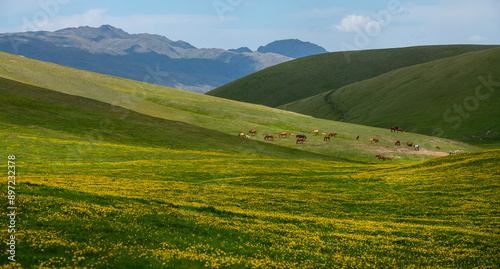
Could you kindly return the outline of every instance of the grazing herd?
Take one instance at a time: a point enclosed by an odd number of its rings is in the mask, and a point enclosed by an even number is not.
[[[283,138],[296,137],[296,144],[302,144],[308,141],[306,135],[302,134],[297,134],[285,132],[282,132],[278,135],[267,134],[264,136],[264,140],[269,140],[274,141],[274,139]],[[330,132],[327,136],[326,133],[321,133],[322,136],[324,136],[323,141],[329,142],[332,137],[336,137],[338,134],[334,132]],[[257,134],[257,130],[250,130],[248,135],[244,133],[240,133],[238,136],[248,138]],[[411,142],[407,142],[406,145],[413,148],[414,150],[419,151],[421,146],[415,144]],[[390,157],[385,157],[381,155],[376,155],[375,157],[382,161],[389,160],[393,159]],[[391,127],[391,132],[398,133],[403,131],[400,127]],[[370,138],[370,143],[379,144],[380,140],[376,138]],[[312,133],[314,135],[318,135],[320,134],[319,130],[313,130]],[[394,145],[397,146],[401,146],[401,141],[397,140]],[[359,134],[356,138],[357,142],[360,137]],[[435,147],[439,150],[440,148],[439,146]]]

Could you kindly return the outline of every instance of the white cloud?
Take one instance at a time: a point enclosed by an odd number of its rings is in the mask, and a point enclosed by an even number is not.
[[[335,25],[331,27],[329,27],[337,30],[341,32],[357,32],[363,29],[372,24],[379,24],[378,22],[366,16],[358,15],[351,14],[344,18],[342,20],[340,25]]]

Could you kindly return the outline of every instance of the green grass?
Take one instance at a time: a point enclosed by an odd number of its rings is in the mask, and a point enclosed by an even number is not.
[[[1,144],[7,154],[16,154],[18,220],[16,233],[17,267],[28,268],[208,268],[332,268],[336,267],[377,268],[427,267],[438,268],[495,268],[499,266],[500,240],[500,199],[499,150],[452,155],[406,166],[384,164],[376,166],[343,162],[312,160],[297,160],[229,152],[197,150],[174,150],[169,147],[100,142],[80,151],[78,145],[88,145],[84,137],[58,132],[48,132],[39,129],[4,125],[0,132]],[[16,268],[4,258],[0,262],[6,268]],[[6,208],[7,199],[3,199],[1,207]]]
[[[128,109],[118,115],[116,125],[126,124],[129,110],[148,116],[173,122],[180,122],[173,126],[185,125],[183,129],[164,136],[165,143],[182,145],[204,141],[210,148],[212,143],[220,148],[227,149],[242,147],[248,152],[248,145],[258,145],[262,144],[248,144],[252,141],[262,142],[265,134],[277,135],[283,131],[309,135],[309,143],[298,146],[292,138],[265,143],[280,146],[279,153],[305,151],[326,156],[364,162],[374,162],[374,155],[381,154],[395,157],[396,162],[412,162],[434,157],[439,151],[435,148],[440,145],[442,153],[454,150],[477,150],[475,146],[444,139],[438,139],[410,133],[398,134],[391,134],[390,130],[318,119],[290,112],[257,105],[244,103],[128,80],[97,74],[24,58],[4,53],[0,55],[0,77],[21,82],[57,92],[79,96]],[[410,150],[392,146],[396,140],[410,141],[418,144],[428,150],[419,155]],[[312,131],[317,129],[324,133],[336,132],[340,135],[330,142],[323,142],[323,136],[312,136]],[[243,139],[236,140],[239,133],[246,132],[252,129],[258,130],[258,135],[247,140]],[[102,118],[94,122],[94,126],[88,127],[99,133]],[[149,134],[136,128],[138,137],[143,137],[146,142]],[[369,138],[381,138],[380,145],[370,145]],[[21,102],[18,107],[24,111],[17,114],[31,113]],[[41,127],[51,129],[51,126],[44,125],[45,118],[39,119]],[[78,126],[78,122],[73,122],[75,130],[88,130]],[[361,137],[360,141],[354,140],[357,135]],[[164,130],[158,129],[154,133],[160,133]],[[206,136],[198,133],[208,132]],[[52,126],[58,126],[57,120]],[[231,136],[229,139],[221,133]],[[128,137],[124,132],[121,137]],[[28,126],[34,124],[27,121]],[[32,100],[38,100],[35,95]],[[8,99],[2,101],[8,104]],[[260,152],[269,150],[265,148]],[[215,132],[205,131],[209,129]]]
[[[499,77],[495,75],[500,69],[500,48],[474,52],[401,69],[385,74],[375,78],[352,84],[334,91],[328,96],[337,106],[339,110],[344,112],[344,121],[358,124],[382,127],[387,126],[397,126],[411,132],[447,137],[464,141],[477,141],[482,143],[480,139],[499,142],[500,138],[500,112],[498,104],[500,103],[500,90]],[[482,79],[488,81],[490,75],[492,83],[491,91],[482,85]],[[460,105],[466,115],[464,116],[454,110],[455,105]],[[487,135],[488,130],[493,133]],[[479,94],[476,90],[480,87]]]
[[[452,268],[498,268],[500,248],[500,175],[498,171],[500,150],[476,151],[477,147],[454,141],[409,133],[395,134],[383,129],[316,119],[298,114],[109,77],[2,54],[0,73],[11,78],[0,78],[0,143],[7,172],[7,155],[15,155],[17,217],[16,222],[16,263],[10,263],[5,252],[0,264],[2,268],[407,268],[413,267]],[[309,144],[297,145],[291,138],[265,143],[261,134],[278,130],[305,131],[310,138]],[[428,155],[424,155],[391,145],[396,138],[421,142]],[[321,136],[308,135],[313,128],[339,132],[339,137],[323,143]],[[431,158],[438,143],[444,150],[463,149],[468,153]],[[236,137],[237,131],[255,127],[261,132],[256,138],[245,139]],[[392,162],[377,161],[373,156],[378,153],[402,157]],[[4,226],[1,233],[5,249],[9,235]],[[380,137],[380,145],[369,144],[368,137]],[[0,204],[6,211],[8,199],[4,196]],[[360,142],[354,139],[355,134],[362,136]],[[1,224],[9,221],[4,213]],[[24,83],[12,79],[23,77]]]
[[[213,90],[206,94],[250,103],[261,104],[272,107],[283,105],[361,81],[401,68],[458,55],[468,52],[489,49],[497,46],[463,45],[444,45],[442,46],[427,46],[391,49],[371,50],[351,52],[336,52],[305,57],[268,68],[239,79]]]

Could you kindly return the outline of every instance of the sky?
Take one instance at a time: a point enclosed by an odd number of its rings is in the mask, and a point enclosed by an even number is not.
[[[275,40],[290,39],[299,39],[317,44],[329,51],[339,51],[402,47],[422,45],[455,44],[500,44],[500,0],[339,0],[324,1],[282,0],[145,0],[141,1],[105,0],[0,0],[0,33],[32,31],[53,31],[70,27],[87,26],[98,27],[105,24],[120,28],[129,33],[143,33],[158,34],[175,41],[183,40],[199,48],[217,48],[228,49],[246,47],[254,50]]]

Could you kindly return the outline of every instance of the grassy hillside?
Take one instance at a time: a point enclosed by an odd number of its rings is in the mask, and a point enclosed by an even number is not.
[[[11,235],[15,235],[15,263],[8,260],[6,254],[0,261],[1,268],[340,268],[409,268],[413,267],[452,268],[499,268],[500,237],[499,150],[477,151],[419,161],[441,154],[434,146],[441,145],[443,150],[461,149],[471,151],[478,148],[463,143],[408,133],[396,134],[384,129],[318,119],[289,112],[120,79],[63,67],[0,53],[0,144],[4,160],[5,182],[16,199],[1,199],[0,206],[4,207],[2,241],[6,251]],[[262,134],[282,131],[306,131],[310,141],[298,146],[292,139],[264,142]],[[313,128],[338,132],[339,136],[326,143],[310,133]],[[421,143],[423,149],[419,152],[392,145],[396,138]],[[7,207],[16,205],[15,234],[7,231]],[[236,137],[237,132],[258,129],[260,134],[249,139]],[[393,162],[375,161],[374,154],[396,157]],[[352,160],[378,162],[376,165],[338,160],[331,156],[340,156]],[[15,171],[15,183],[7,183],[7,171]],[[380,144],[371,144],[368,139],[374,136],[380,137]]]
[[[4,257],[0,263],[5,268],[131,268],[334,268],[338,267],[357,268],[379,267],[388,268],[419,267],[446,268],[495,268],[499,266],[500,235],[498,214],[500,210],[498,162],[500,151],[494,150],[447,156],[408,166],[382,165],[377,167],[360,164],[313,160],[294,160],[195,148],[173,149],[168,145],[121,142],[105,142],[89,144],[85,137],[33,127],[27,128],[13,124],[2,124],[0,145],[6,154],[16,156],[15,163],[18,176],[16,187],[17,199],[16,263],[11,263]],[[161,141],[161,134],[151,132],[149,141]],[[7,199],[2,199],[1,206],[7,208]],[[8,242],[3,231],[4,245]]]
[[[429,46],[361,51],[348,53],[338,52],[311,56],[291,61],[268,68],[242,78],[215,89],[207,94],[224,98],[275,107],[316,95],[321,93],[380,75],[393,70],[438,59],[459,55],[468,52],[482,50],[495,47],[496,46],[464,45],[448,45],[444,46]]]
[[[330,92],[281,108],[287,108],[327,118],[337,117],[343,111],[343,121],[360,124],[388,128],[392,126],[397,126],[407,131],[452,138],[466,141],[493,140],[500,141],[500,78],[497,73],[500,69],[500,48],[478,51],[396,70],[375,78],[352,84]],[[331,103],[336,105],[337,111],[333,111]],[[331,100],[330,104],[325,103],[325,97]],[[306,103],[310,104],[309,108]]]
[[[80,147],[93,147],[102,143],[121,143],[131,147],[139,145],[153,148],[160,147],[177,151],[204,151],[203,157],[208,157],[212,151],[216,154],[236,154],[249,155],[253,154],[286,158],[315,159],[324,159],[333,160],[334,158],[292,148],[282,147],[261,141],[245,139],[208,129],[181,122],[162,119],[148,116],[115,106],[90,99],[60,93],[6,79],[0,78],[0,104],[2,108],[0,115],[2,120],[0,124],[5,127],[14,126],[30,133],[30,129],[35,129],[42,132],[58,134],[62,138],[82,139],[87,143]],[[62,146],[62,150],[66,150],[67,146]]]
[[[176,122],[180,122],[226,134],[235,137],[240,133],[254,129],[258,131],[258,135],[249,139],[262,142],[265,134],[278,135],[281,131],[308,134],[309,142],[305,144],[296,144],[293,138],[266,142],[293,149],[307,151],[333,157],[373,163],[375,154],[383,154],[393,157],[397,162],[411,162],[430,158],[454,150],[476,150],[477,148],[461,143],[444,139],[436,139],[411,133],[393,134],[386,129],[382,129],[318,119],[290,112],[252,104],[248,104],[164,87],[87,72],[7,54],[0,54],[0,77],[18,81],[59,92],[84,97],[131,110],[141,114]],[[393,146],[396,140],[409,141],[420,144],[425,150],[418,153],[409,149]],[[317,129],[326,133],[335,132],[340,134],[330,143],[324,142],[322,136],[312,136],[312,131]],[[226,138],[214,139],[223,147],[231,148],[238,145],[225,142]],[[370,143],[369,138],[378,138],[382,141],[376,145]],[[354,140],[359,135],[360,141]],[[184,135],[180,132],[176,137]],[[212,141],[211,137],[205,141]],[[440,151],[435,147],[440,146]]]

